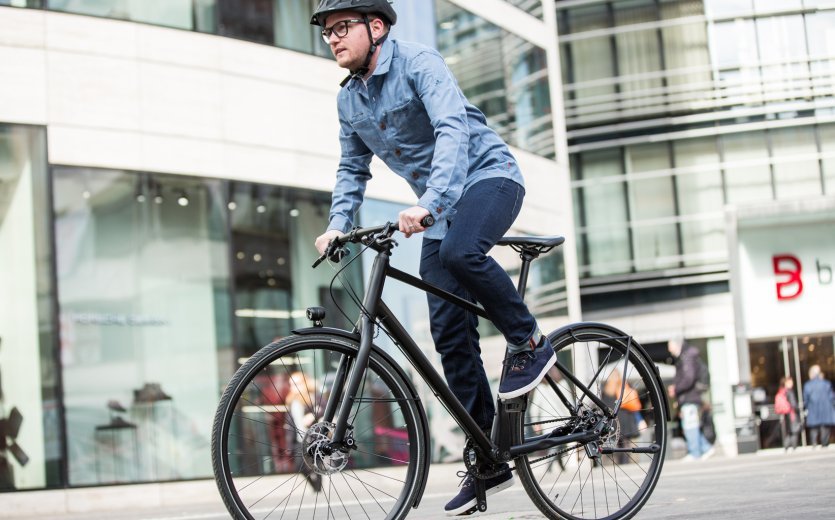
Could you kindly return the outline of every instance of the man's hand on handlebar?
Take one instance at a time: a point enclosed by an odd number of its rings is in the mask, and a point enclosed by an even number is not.
[[[315,246],[320,255],[324,255],[331,241],[336,238],[342,235],[341,231],[335,230],[328,230],[323,234],[318,237],[315,241]]]
[[[408,238],[413,234],[422,232],[426,229],[421,222],[424,218],[430,215],[429,210],[419,206],[414,206],[400,212],[398,216],[398,225],[401,232]]]

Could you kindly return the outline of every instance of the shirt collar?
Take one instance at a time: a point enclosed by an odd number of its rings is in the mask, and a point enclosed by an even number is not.
[[[385,74],[389,71],[392,59],[394,42],[391,39],[387,38],[383,43],[380,49],[375,70],[369,78],[380,75]],[[359,84],[364,81],[360,78],[355,78],[347,84],[347,88],[352,91],[356,89]]]
[[[393,53],[393,49],[394,41],[388,38],[382,44],[375,69],[371,76],[386,74],[389,70]]]

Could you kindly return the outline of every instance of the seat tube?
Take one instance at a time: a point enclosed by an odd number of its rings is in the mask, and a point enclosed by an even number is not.
[[[347,381],[347,385],[343,393],[332,440],[334,444],[340,444],[344,442],[347,425],[351,409],[362,380],[365,375],[372,346],[374,324],[384,284],[386,271],[390,258],[390,252],[385,250],[378,253],[373,264],[366,294],[363,303],[363,310],[360,329],[360,344],[356,361],[351,368]]]

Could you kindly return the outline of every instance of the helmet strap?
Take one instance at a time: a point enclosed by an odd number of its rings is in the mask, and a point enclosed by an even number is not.
[[[378,47],[387,39],[388,31],[383,34],[380,38],[375,41],[370,26],[369,16],[365,15],[363,17],[367,31],[370,43],[370,47],[364,63],[361,67],[351,72],[340,84],[342,88],[352,79],[363,79],[368,72],[370,64],[373,58],[373,56]]]

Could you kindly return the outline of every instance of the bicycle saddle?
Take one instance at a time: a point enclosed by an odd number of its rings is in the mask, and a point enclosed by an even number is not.
[[[497,245],[504,246],[532,247],[535,248],[552,248],[560,245],[565,241],[565,237],[559,236],[543,236],[539,237],[527,236],[522,236],[520,237],[502,237],[497,243]]]

